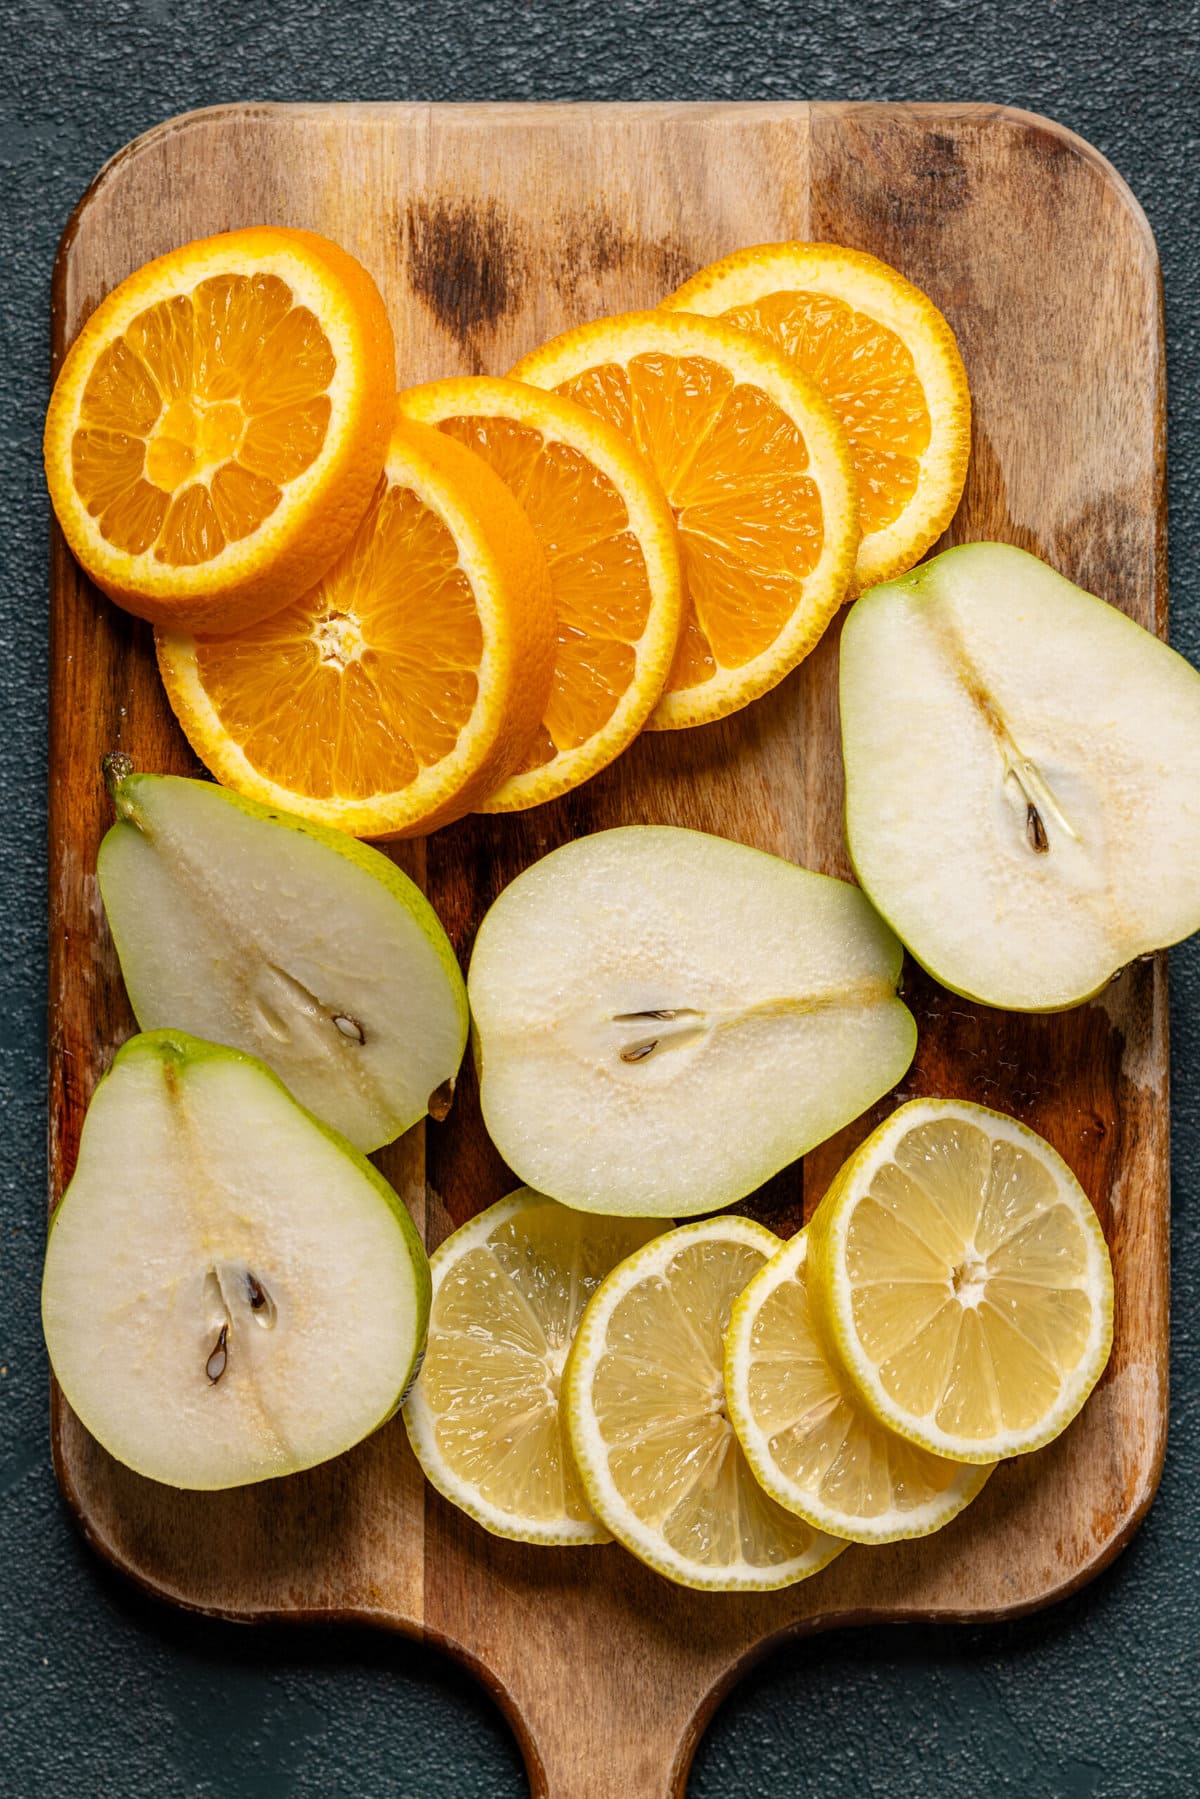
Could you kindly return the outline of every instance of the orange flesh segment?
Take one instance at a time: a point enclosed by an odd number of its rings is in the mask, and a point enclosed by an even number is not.
[[[771,294],[755,303],[730,309],[721,316],[728,323],[771,341],[821,387],[846,430],[859,486],[863,535],[883,530],[901,515],[917,488],[921,460],[929,445],[932,427],[925,396],[909,349],[895,332],[841,300],[827,295],[798,290]]]
[[[647,455],[668,495],[679,531],[686,592],[683,625],[668,685],[670,692],[698,686],[723,669],[740,668],[770,647],[795,611],[798,582],[815,568],[824,542],[820,492],[808,473],[808,451],[800,431],[767,394],[753,385],[735,382],[727,370],[709,358],[652,352],[633,357],[627,365],[607,364],[587,369],[557,390],[609,421]]]
[[[643,551],[630,527],[626,505],[609,477],[579,451],[528,426],[500,417],[471,415],[443,419],[438,427],[487,461],[527,514],[546,556],[557,617],[556,663],[543,727],[517,772],[545,766],[559,753],[579,747],[604,727],[635,677],[636,644],[645,631],[652,599]]]
[[[382,484],[352,544],[317,587],[282,613],[230,637],[200,636],[196,653],[200,679],[229,736],[264,778],[320,799],[362,800],[409,787],[422,768],[441,760],[453,749],[476,704],[484,636],[473,593],[449,530],[410,489]]]
[[[208,561],[261,526],[280,503],[283,488],[312,465],[324,444],[332,408],[326,391],[337,367],[330,343],[311,309],[294,304],[291,289],[275,275],[232,275],[208,278],[191,291],[152,304],[98,355],[87,381],[71,449],[75,488],[107,541],[132,554],[153,549],[157,561],[183,567]]]

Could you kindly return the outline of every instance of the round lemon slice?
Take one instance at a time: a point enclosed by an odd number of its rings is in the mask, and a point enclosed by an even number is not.
[[[577,1478],[560,1424],[559,1381],[583,1306],[612,1267],[661,1228],[661,1222],[597,1217],[574,1212],[524,1187],[483,1212],[444,1241],[430,1261],[433,1293],[425,1361],[402,1414],[413,1449],[429,1481],[448,1499],[495,1535],[541,1544],[566,1545],[608,1541],[607,1532],[594,1520]]]
[[[1070,1169],[1041,1137],[1011,1117],[965,1102],[922,1098],[901,1107],[872,1134],[846,1165],[809,1225],[809,1284],[818,1322],[866,1404],[884,1425],[932,1453],[977,1464],[1033,1450],[1057,1436],[1080,1410],[1107,1363],[1112,1341],[1113,1285],[1107,1246],[1092,1206]]]
[[[931,1534],[947,1523],[979,1493],[993,1467],[968,1465],[929,1454],[882,1426],[862,1402],[823,1345],[811,1309],[806,1283],[807,1233],[798,1233],[756,1274],[734,1304],[725,1344],[725,1381],[730,1418],[755,1478],[773,1499],[820,1530],[861,1543],[879,1543]]]
[[[782,1588],[816,1573],[847,1546],[779,1506],[756,1482],[728,1419],[723,1372],[723,1338],[733,1303],[746,1284],[782,1246],[766,1228],[739,1216],[723,1216],[682,1226],[640,1249],[612,1272],[595,1293],[581,1323],[564,1373],[563,1405],[576,1466],[592,1511],[621,1543],[647,1565],[678,1584],[697,1589],[736,1591]]]

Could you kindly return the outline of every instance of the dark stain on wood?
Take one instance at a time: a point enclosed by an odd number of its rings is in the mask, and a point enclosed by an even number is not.
[[[410,202],[406,215],[407,275],[411,287],[430,309],[441,326],[468,348],[475,348],[482,337],[519,302],[524,289],[524,262],[520,244],[507,215],[494,200],[472,203],[439,195]]]

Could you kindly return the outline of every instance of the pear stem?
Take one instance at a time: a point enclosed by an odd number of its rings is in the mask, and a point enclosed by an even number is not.
[[[135,772],[135,766],[132,758],[124,752],[111,752],[103,757],[101,767],[107,790],[114,805],[119,812],[124,812],[120,790],[122,786]]]

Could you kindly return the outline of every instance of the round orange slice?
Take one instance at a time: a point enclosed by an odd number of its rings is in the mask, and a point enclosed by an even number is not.
[[[398,419],[378,489],[349,547],[317,585],[283,612],[237,633],[157,633],[158,662],[170,702],[194,750],[221,782],[254,799],[366,838],[423,834],[475,808],[521,763],[544,715],[554,662],[554,616],[546,563],[528,520],[498,477],[466,448],[429,427]]]
[[[556,662],[546,713],[522,764],[478,809],[489,812],[518,810],[558,797],[600,771],[622,751],[642,727],[662,693],[676,647],[682,610],[682,581],[677,541],[669,504],[647,461],[614,429],[583,408],[550,392],[504,379],[472,377],[432,382],[399,395],[402,415],[433,425],[486,460],[526,512],[547,558],[557,618]]]
[[[571,398],[614,426],[649,460],[670,502],[679,535],[685,585],[684,623],[664,694],[648,722],[650,729],[698,725],[730,714],[777,684],[814,646],[840,604],[851,575],[858,541],[857,492],[845,433],[825,398],[772,347],[721,322],[662,310],[614,316],[565,333],[520,360],[511,376]]]
[[[890,266],[871,255],[829,244],[796,242],[743,249],[705,268],[661,304],[668,309],[722,319],[769,342],[822,388],[847,432],[858,482],[862,535],[851,594],[907,572],[945,530],[962,496],[970,449],[970,400],[966,375],[951,326],[929,298]]]
[[[109,294],[87,320],[62,364],[48,410],[44,439],[46,475],[55,512],[70,548],[92,581],[126,610],[163,625],[205,630],[236,628],[272,614],[309,588],[344,549],[370,501],[382,468],[393,418],[394,346],[383,300],[370,274],[341,247],[314,233],[262,226],[197,240],[144,265]]]

